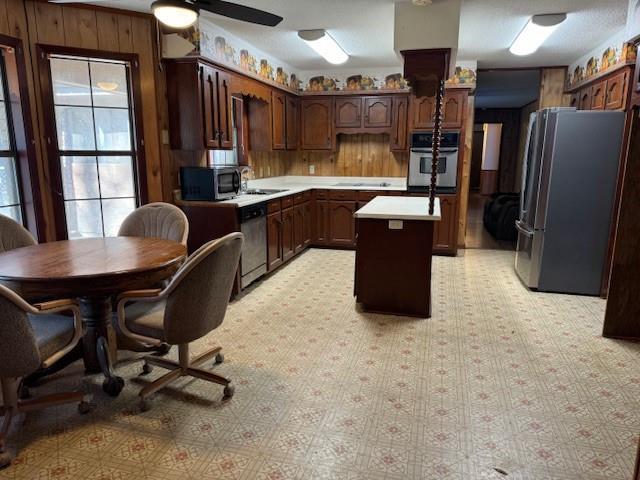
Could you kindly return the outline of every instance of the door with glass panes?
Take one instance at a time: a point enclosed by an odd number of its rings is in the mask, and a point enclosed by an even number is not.
[[[141,152],[136,146],[140,125],[136,124],[134,112],[134,95],[132,78],[134,63],[126,60],[65,55],[58,53],[49,53],[44,57],[49,75],[49,91],[44,93],[49,97],[51,114],[50,124],[49,155],[57,174],[56,203],[57,230],[60,238],[77,238],[115,236],[122,222],[141,202],[139,175]]]

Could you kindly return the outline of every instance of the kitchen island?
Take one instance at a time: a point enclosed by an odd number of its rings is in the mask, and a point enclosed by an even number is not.
[[[408,197],[378,196],[355,212],[357,237],[356,252],[354,295],[365,311],[429,318],[431,314],[431,268],[434,224],[441,219],[439,199],[435,198],[434,211],[429,214],[429,199],[425,197]]]

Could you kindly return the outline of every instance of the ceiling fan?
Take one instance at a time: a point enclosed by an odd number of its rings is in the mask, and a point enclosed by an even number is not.
[[[250,23],[272,27],[278,25],[284,18],[259,9],[221,0],[155,0],[151,5],[151,10],[156,18],[165,25],[175,28],[185,28],[191,25],[197,20],[200,10],[208,11],[226,17]],[[80,3],[76,0],[49,0],[53,3]],[[92,2],[99,2],[107,0],[92,0]]]

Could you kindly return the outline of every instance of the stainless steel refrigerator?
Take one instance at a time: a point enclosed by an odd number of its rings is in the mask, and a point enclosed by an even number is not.
[[[600,294],[610,231],[623,133],[624,113],[617,111],[578,111],[573,108],[542,109],[531,116],[523,165],[520,214],[516,224],[518,236],[515,264],[516,272],[527,287],[542,291],[594,295]]]

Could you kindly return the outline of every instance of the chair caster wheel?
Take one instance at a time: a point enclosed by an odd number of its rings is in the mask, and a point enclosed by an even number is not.
[[[146,375],[152,372],[153,370],[153,366],[147,363],[144,363],[142,369],[143,376],[144,375]]]
[[[150,410],[151,408],[151,403],[149,400],[145,399],[141,399],[140,402],[139,406],[141,411],[144,412],[146,412]]]
[[[78,404],[78,412],[83,415],[91,412],[96,408],[96,404],[91,402],[83,401]]]
[[[225,356],[224,358],[224,354],[220,353],[218,353],[215,357],[214,361],[214,365],[220,364],[224,362]]]
[[[8,452],[0,452],[0,470],[10,466],[13,458]]]
[[[117,397],[123,389],[124,385],[124,380],[120,377],[109,377],[104,380],[102,387],[104,392],[113,397]]]
[[[27,399],[31,397],[31,394],[29,389],[26,385],[22,384],[19,389],[18,395],[21,400]]]
[[[163,356],[167,354],[168,354],[171,349],[171,345],[170,345],[166,343],[161,343],[155,350],[156,355],[159,356]]]
[[[223,401],[227,401],[231,399],[234,395],[235,391],[235,387],[231,385],[226,385],[223,391]]]

